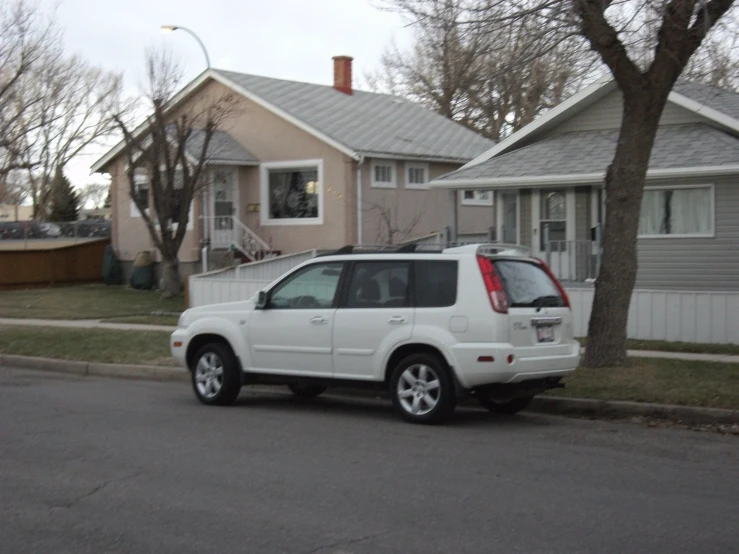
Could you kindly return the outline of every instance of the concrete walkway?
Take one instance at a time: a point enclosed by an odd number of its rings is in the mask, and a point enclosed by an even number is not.
[[[128,323],[111,323],[99,320],[55,320],[8,318],[0,318],[0,325],[16,326],[20,325],[53,327],[120,330],[155,331],[166,331],[171,332],[175,330],[176,326]],[[697,361],[731,363],[739,364],[739,355],[709,354],[639,350],[628,350],[628,356],[633,357],[670,359]]]
[[[84,320],[57,320],[35,319],[5,318],[0,318],[0,325],[15,326],[36,326],[53,327],[70,328],[122,330],[153,331],[167,331],[171,332],[175,330],[175,326],[129,323],[112,323],[94,319]]]

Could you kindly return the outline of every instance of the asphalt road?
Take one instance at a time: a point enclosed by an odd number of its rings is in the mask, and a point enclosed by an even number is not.
[[[451,425],[433,428],[410,425],[397,420],[386,402],[329,398],[299,402],[284,393],[245,391],[234,408],[209,408],[198,405],[186,384],[83,378],[0,368],[0,553],[209,552],[280,553],[560,553],[654,552],[736,553],[739,549],[739,439],[732,437],[668,429],[649,429],[638,425],[531,415],[496,417],[472,410],[461,411]]]

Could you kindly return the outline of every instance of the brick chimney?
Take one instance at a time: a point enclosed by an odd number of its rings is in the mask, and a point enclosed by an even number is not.
[[[333,56],[334,64],[334,88],[339,91],[352,96],[352,62],[353,58],[348,56]]]

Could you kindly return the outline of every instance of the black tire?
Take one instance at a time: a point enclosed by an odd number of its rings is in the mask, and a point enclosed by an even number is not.
[[[303,398],[313,398],[318,396],[325,392],[327,388],[325,385],[306,383],[293,383],[288,385],[289,390],[296,396]]]
[[[241,376],[238,362],[231,348],[226,344],[219,342],[212,342],[200,348],[193,359],[191,370],[191,380],[194,392],[199,401],[204,404],[225,406],[233,404],[239,394],[241,387]],[[215,387],[205,386],[214,381],[216,385],[220,382],[220,387],[214,392]],[[220,366],[220,379],[217,369],[211,371],[210,367],[216,368]],[[201,359],[205,365],[200,367]]]
[[[508,399],[497,399],[490,394],[484,391],[477,391],[475,395],[481,404],[492,413],[513,415],[525,409],[535,396],[530,396]]]
[[[392,372],[390,383],[390,393],[395,411],[405,420],[413,423],[428,424],[437,424],[442,423],[449,419],[456,406],[456,400],[454,384],[449,368],[443,359],[436,355],[425,353],[411,354],[399,362]],[[408,371],[412,377],[419,377],[414,386],[419,386],[423,380],[419,374],[421,367],[426,367],[426,385],[438,381],[438,390],[421,388],[416,391],[402,375]],[[414,401],[418,406],[418,412],[414,414]],[[401,397],[402,392],[410,393],[410,396]],[[436,379],[428,376],[432,371]],[[398,386],[403,378],[402,388]],[[429,401],[435,401],[432,408]]]

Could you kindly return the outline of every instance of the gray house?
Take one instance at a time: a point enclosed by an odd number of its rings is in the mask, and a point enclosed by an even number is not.
[[[430,187],[457,190],[490,190],[495,192],[498,239],[530,245],[535,255],[548,259],[558,276],[567,281],[582,281],[596,277],[600,254],[599,237],[605,216],[604,173],[614,154],[622,113],[622,97],[614,81],[608,80],[590,86],[454,172],[433,180]],[[663,113],[649,167],[640,220],[637,289],[658,291],[739,291],[739,94],[696,83],[678,82]]]

